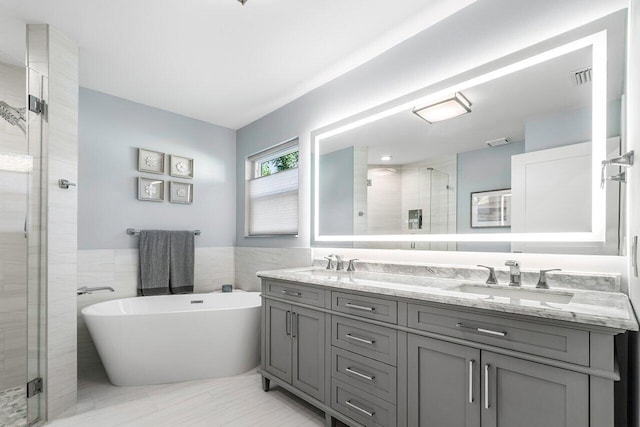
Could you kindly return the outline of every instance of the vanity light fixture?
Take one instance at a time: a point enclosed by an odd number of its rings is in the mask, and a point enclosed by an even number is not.
[[[388,161],[392,160],[392,156],[390,155],[385,155],[381,156],[380,160],[383,161]]]
[[[453,96],[449,98],[424,107],[413,109],[413,113],[431,124],[435,122],[443,121],[449,119],[463,115],[471,112],[471,103],[461,92],[455,92]]]

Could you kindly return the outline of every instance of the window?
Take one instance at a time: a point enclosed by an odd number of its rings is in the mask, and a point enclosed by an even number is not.
[[[246,192],[247,196],[246,209],[246,236],[283,235],[298,235],[298,163],[299,159],[298,140],[294,139],[251,156],[247,160],[247,181]]]

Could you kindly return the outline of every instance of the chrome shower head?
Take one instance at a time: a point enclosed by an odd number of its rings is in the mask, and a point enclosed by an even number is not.
[[[26,108],[15,108],[3,101],[0,101],[0,116],[12,125],[19,127],[26,135],[26,119],[25,121]]]

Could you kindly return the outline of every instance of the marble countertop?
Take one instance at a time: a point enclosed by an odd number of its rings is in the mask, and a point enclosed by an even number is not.
[[[312,284],[338,290],[349,290],[453,305],[463,307],[470,307],[505,313],[518,314],[548,319],[566,321],[621,330],[638,330],[638,323],[628,298],[624,293],[562,288],[546,290],[539,289],[529,286],[518,288],[511,288],[506,285],[485,285],[481,282],[464,280],[363,271],[352,272],[337,272],[318,267],[297,268],[257,272],[258,277]],[[515,289],[519,298],[506,295]]]

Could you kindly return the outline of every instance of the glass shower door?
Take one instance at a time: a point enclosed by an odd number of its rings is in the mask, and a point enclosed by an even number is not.
[[[0,62],[0,180],[0,426],[21,426],[27,423],[27,406],[26,389],[27,367],[27,273],[28,243],[26,230],[29,195],[30,177],[33,166],[25,134],[26,129],[25,98],[25,69]]]

